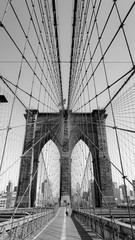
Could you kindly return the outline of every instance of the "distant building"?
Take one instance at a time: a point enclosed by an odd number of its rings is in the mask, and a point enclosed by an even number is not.
[[[76,191],[77,195],[80,195],[80,190],[81,188],[79,183],[77,181],[76,187]]]
[[[17,191],[13,191],[13,185],[11,181],[10,180],[6,188],[6,192],[2,192],[0,195],[0,209],[3,209],[14,208],[16,197]],[[14,190],[17,190],[17,187],[14,187]]]
[[[135,180],[132,180],[132,182],[134,186],[133,187],[133,191],[135,197]]]
[[[127,186],[123,184],[118,187],[122,190],[123,200],[123,201],[127,201],[126,197],[127,191]]]
[[[94,186],[94,181],[93,180],[89,180],[88,187],[88,194],[89,192],[88,196],[88,200],[91,206],[93,206],[95,201],[95,197]]]
[[[51,193],[51,185],[49,181],[49,180],[46,179],[43,183],[42,181],[42,185],[41,192],[43,195],[43,205],[45,205],[51,203],[52,198]]]
[[[14,208],[16,200],[17,191],[15,191],[17,188],[15,189],[14,187],[14,190],[12,193],[11,206],[11,208]]]
[[[6,207],[7,197],[6,193],[2,193],[0,196],[0,209],[5,209]]]
[[[133,197],[134,195],[133,191],[131,189],[130,191],[130,197]]]
[[[17,186],[14,187],[14,192],[17,192]]]
[[[42,202],[43,204],[43,193],[40,192],[40,190],[37,194],[36,201],[36,206],[41,207],[43,206]]]
[[[13,190],[13,183],[10,181],[9,181],[7,186],[6,189],[7,192],[12,192]]]
[[[117,183],[115,182],[113,182],[113,189],[115,201],[116,203],[120,203],[122,199],[121,198],[120,194],[120,190]]]
[[[12,202],[12,195],[13,187],[13,183],[10,181],[9,181],[6,189],[7,191],[7,195],[6,208],[11,208]]]

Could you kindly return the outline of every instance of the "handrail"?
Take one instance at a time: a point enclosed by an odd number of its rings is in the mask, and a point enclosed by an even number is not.
[[[46,209],[46,211],[38,213],[26,215],[24,217],[17,219],[13,219],[11,218],[10,220],[0,223],[0,240],[8,239],[17,240],[19,236],[19,239],[24,239],[35,232],[37,229],[42,227],[55,216],[56,213],[55,208],[51,208],[53,209]]]
[[[73,210],[73,213],[78,219],[83,220],[83,224],[85,222],[86,224],[90,226],[91,229],[105,239],[117,239],[115,238],[119,236],[119,239],[133,239],[131,240],[135,239],[135,226],[133,226],[133,238],[132,237],[132,233],[131,226],[128,224],[121,222],[120,221],[115,219],[115,221],[111,219],[105,217],[90,213],[86,213],[75,210]]]

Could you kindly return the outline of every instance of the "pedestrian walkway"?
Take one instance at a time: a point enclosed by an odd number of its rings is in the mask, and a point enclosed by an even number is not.
[[[32,239],[35,240],[81,240],[79,239],[86,240],[99,240],[99,238],[97,238],[95,234],[93,234],[90,230],[89,232],[84,229],[73,217],[72,215],[72,211],[70,209],[68,217],[65,213],[66,208],[65,207],[61,207],[58,212],[55,218],[46,226],[45,227],[39,234]]]

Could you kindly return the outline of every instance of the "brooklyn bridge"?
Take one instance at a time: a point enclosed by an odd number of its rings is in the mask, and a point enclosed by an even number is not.
[[[111,0],[6,0],[1,2],[0,11],[0,240],[38,239],[43,240],[106,239],[135,239],[135,125],[135,34],[133,26],[135,19],[135,1]]]

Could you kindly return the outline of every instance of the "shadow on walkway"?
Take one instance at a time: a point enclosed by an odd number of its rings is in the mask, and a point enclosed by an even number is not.
[[[81,226],[79,222],[74,218],[73,214],[71,214],[71,218],[80,236],[82,240],[92,240],[92,239],[85,229]]]

